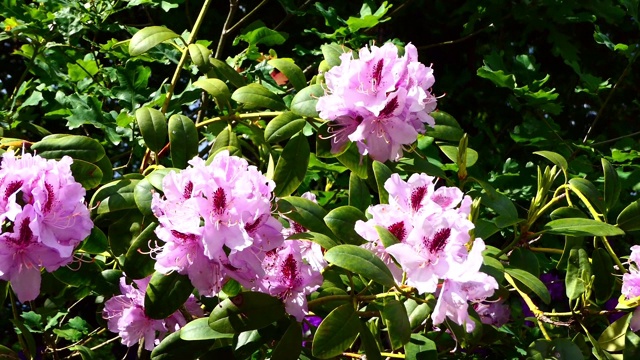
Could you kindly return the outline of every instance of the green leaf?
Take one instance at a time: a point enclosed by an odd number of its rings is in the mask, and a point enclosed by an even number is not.
[[[288,78],[292,86],[298,91],[302,90],[306,85],[306,80],[303,71],[297,66],[293,60],[281,58],[268,60],[268,64],[279,70],[282,73]]]
[[[168,128],[166,119],[164,115],[161,111],[147,107],[142,107],[137,110],[135,114],[137,123],[145,143],[150,150],[157,153],[163,148],[166,142]]]
[[[272,119],[267,125],[264,132],[265,141],[269,143],[275,143],[289,139],[294,135],[302,130],[306,123],[305,119],[299,117],[300,116],[288,111],[286,111]]]
[[[280,340],[274,349],[271,355],[271,360],[297,360],[302,350],[302,328],[298,322],[292,319],[289,326]]]
[[[590,285],[584,281],[589,281],[591,277],[591,267],[589,261],[588,255],[584,249],[580,248],[571,248],[567,264],[567,270],[565,280],[567,297],[571,300],[574,300],[578,298],[585,292],[588,285]]]
[[[265,26],[261,26],[249,31],[248,31],[243,34],[238,36],[237,39],[245,41],[251,45],[263,44],[267,46],[281,45],[286,41],[287,35],[286,33],[276,31],[269,28]],[[236,43],[234,40],[234,44]]]
[[[568,163],[566,159],[561,155],[557,153],[550,151],[537,151],[532,153],[543,157],[547,159],[560,168],[565,174],[566,175],[568,167]]]
[[[9,319],[20,332],[26,343],[27,349],[22,349],[24,356],[27,353],[31,355],[30,359],[35,359],[36,354],[36,345],[35,340],[31,332],[29,332],[22,322],[17,319]]]
[[[59,159],[66,155],[70,157],[92,163],[96,162],[105,156],[105,150],[99,142],[89,137],[77,135],[64,135],[66,136],[46,137],[40,141],[35,143],[31,146],[31,150],[35,151],[39,156],[49,159]]]
[[[144,305],[146,315],[153,319],[163,319],[168,317],[180,308],[184,304],[191,294],[194,288],[186,275],[182,275],[175,272],[168,274],[164,274],[157,272],[153,273],[145,294]]]
[[[236,133],[229,127],[225,127],[216,137],[213,145],[210,150],[209,157],[206,162],[206,164],[210,164],[218,153],[224,150],[228,150],[231,155],[233,155],[234,151],[240,147],[237,137]]]
[[[359,317],[355,311],[352,304],[348,303],[340,306],[329,313],[319,326],[314,336],[312,347],[312,355],[321,359],[326,359],[341,355],[343,351],[350,347],[357,337],[359,333],[360,325]]]
[[[202,72],[206,72],[210,65],[209,58],[212,52],[204,46],[196,43],[197,44],[189,44],[188,47],[189,54],[192,61]]]
[[[375,228],[381,241],[385,248],[395,244],[400,243],[399,239],[386,228],[382,226],[378,225],[374,225]]]
[[[430,114],[435,120],[435,127],[426,127],[425,135],[432,137],[436,139],[450,141],[458,143],[463,136],[464,132],[457,121],[449,114],[443,111],[435,111]]]
[[[102,184],[108,183],[108,182],[112,181],[114,177],[113,166],[108,156],[105,156],[101,158],[101,159],[94,163],[100,170],[102,173],[102,178],[100,182]]]
[[[133,192],[139,180],[121,179],[110,183],[103,186],[96,191],[90,202],[90,208],[97,208],[97,213],[102,214],[119,210],[132,209],[137,209]]]
[[[76,345],[72,347],[68,350],[76,351],[80,353],[82,360],[89,360],[96,359],[97,357],[94,351],[89,348],[85,346],[80,345]]]
[[[437,360],[438,356],[438,353],[436,345],[434,341],[420,334],[411,334],[410,340],[405,346],[405,360]]]
[[[351,173],[349,179],[349,205],[354,207],[364,212],[368,208],[371,203],[371,197],[368,190],[367,186],[364,180],[357,176],[353,173]]]
[[[192,341],[205,340],[209,340],[223,338],[233,338],[233,334],[223,333],[218,332],[212,329],[209,325],[209,318],[199,318],[194,320],[193,320],[180,329],[180,338],[183,340]]]
[[[187,167],[188,161],[198,154],[198,135],[197,130],[193,121],[187,117],[182,115],[172,115],[169,120],[168,128],[170,147],[171,158],[174,167],[183,169]]]
[[[439,147],[446,156],[455,163],[457,161],[458,153],[458,147],[449,145],[440,145]],[[470,167],[476,163],[478,159],[478,153],[474,150],[470,148],[466,148],[466,167]]]
[[[137,56],[143,54],[152,48],[161,43],[168,40],[179,37],[180,36],[164,26],[151,26],[143,29],[134,34],[129,43],[129,54],[132,56]]]
[[[326,224],[340,240],[341,240],[345,243],[359,245],[367,242],[354,230],[355,224],[358,220],[366,221],[367,219],[365,215],[357,208],[350,206],[341,206],[330,211],[324,218]]]
[[[139,181],[134,188],[134,199],[137,206],[140,211],[143,215],[148,216],[153,215],[151,208],[152,199],[153,191],[153,187],[147,178],[146,178]]]
[[[640,230],[640,199],[628,205],[625,209],[624,208],[618,216],[617,221],[617,226],[621,229],[625,231],[631,231]]]
[[[411,299],[407,299],[404,303],[405,308],[408,315],[410,328],[414,329],[421,325],[429,316],[432,313],[432,309],[430,305],[426,303],[422,303],[418,304],[415,300]]]
[[[522,248],[515,248],[511,253],[509,257],[509,264],[512,266],[526,271],[537,277],[541,276],[540,275],[540,266],[537,258],[534,253],[530,250]]]
[[[594,184],[587,180],[582,178],[573,178],[569,180],[569,184],[573,191],[578,191],[585,196],[588,200],[595,208],[601,212],[605,212],[605,205],[602,199],[602,196],[597,189]]]
[[[509,88],[510,89],[515,89],[516,85],[516,77],[512,74],[507,74],[502,70],[492,70],[485,61],[485,65],[477,70],[477,74],[478,76],[489,80],[493,82],[496,86]]]
[[[352,50],[344,46],[333,43],[331,44],[323,44],[320,48],[324,57],[330,67],[339,66],[341,63],[340,56],[344,53]]]
[[[99,254],[105,252],[109,248],[108,240],[106,236],[102,230],[96,226],[94,226],[91,231],[90,235],[83,241],[80,250],[92,254]]]
[[[584,236],[611,236],[624,235],[624,231],[618,227],[602,222],[591,219],[575,218],[565,218],[561,219],[553,220],[544,225],[543,232],[556,235],[565,235],[577,237]]]
[[[325,254],[325,258],[328,262],[357,274],[361,275],[366,278],[373,280],[387,287],[393,287],[395,282],[391,273],[387,266],[374,254],[369,250],[353,245],[347,244],[336,246],[328,250]]]
[[[309,144],[306,137],[301,132],[289,140],[283,149],[276,166],[273,180],[277,184],[274,193],[277,197],[287,196],[294,192],[299,187],[306,175],[310,152]]]
[[[614,322],[609,326],[605,330],[598,339],[598,342],[603,350],[611,352],[616,352],[621,351],[625,349],[625,335],[627,331],[629,324],[630,319],[632,314],[629,313]]]
[[[381,204],[388,204],[389,201],[388,197],[389,197],[388,193],[384,187],[385,182],[391,177],[392,171],[383,163],[374,160],[372,165],[378,191],[379,200]]]
[[[155,170],[146,176],[147,179],[155,189],[162,191],[163,189],[162,183],[165,176],[172,171],[178,173],[180,172],[180,169],[174,168],[160,168]]]
[[[292,235],[288,237],[288,239],[295,240],[305,240],[314,242],[320,245],[324,249],[326,250],[338,245],[333,239],[323,234],[314,232],[303,232],[301,233],[297,233]]]
[[[518,281],[528,289],[534,292],[545,304],[549,304],[551,300],[549,292],[546,286],[538,278],[531,274],[523,270],[510,267],[505,267],[505,273],[510,275],[514,279]]]
[[[365,322],[362,319],[360,322],[360,339],[365,352],[366,358],[373,360],[382,360],[382,357],[376,341],[371,331]]]
[[[215,340],[211,340],[189,341],[181,339],[181,329],[176,332],[172,333],[163,338],[159,345],[154,348],[150,356],[151,360],[185,360],[185,354],[188,354],[190,359],[195,359],[204,354],[215,344]]]
[[[369,157],[363,157],[359,152],[357,147],[355,143],[352,143],[346,151],[336,157],[340,162],[359,177],[363,179],[367,179],[368,175]]]
[[[606,210],[610,211],[613,206],[617,203],[619,196],[621,192],[621,184],[616,170],[605,158],[601,158],[602,165],[604,174],[604,201]]]
[[[589,218],[583,211],[576,207],[560,207],[551,212],[550,217],[553,220],[565,218]]]
[[[640,354],[640,336],[631,331],[627,331],[625,338],[625,346],[623,354],[623,359],[637,359]]]
[[[158,223],[152,222],[135,238],[125,255],[125,259],[123,269],[129,278],[134,279],[142,279],[154,273],[155,260],[150,257],[151,250],[149,246],[150,240],[155,239],[157,240],[155,233]]]
[[[409,342],[411,335],[411,329],[409,319],[405,308],[402,303],[395,299],[392,299],[385,302],[383,309],[381,313],[384,322],[387,328],[392,349],[396,350]]]
[[[231,94],[226,84],[222,81],[215,78],[199,79],[193,83],[194,86],[201,89],[205,91],[214,98],[220,108],[228,103],[231,98]]]
[[[294,97],[291,103],[291,111],[296,114],[300,116],[307,117],[319,117],[318,112],[316,109],[316,105],[318,101],[318,98],[324,95],[324,90],[320,84],[315,84],[304,88],[297,93]]]
[[[299,197],[285,197],[278,200],[278,211],[288,218],[303,226],[305,229],[332,237],[334,236],[331,230],[325,225],[324,218],[328,213],[319,205],[311,200]]]
[[[483,256],[483,264],[480,269],[480,271],[485,273],[493,277],[500,283],[504,277],[504,271],[505,273],[504,265],[498,260],[490,256],[485,253]]]
[[[592,268],[594,276],[593,291],[595,294],[596,302],[599,304],[603,304],[610,299],[613,294],[616,284],[612,259],[607,251],[602,248],[595,248],[592,254]]]
[[[495,211],[499,216],[492,221],[500,228],[510,226],[519,221],[516,207],[510,199],[504,195],[500,193],[492,186],[488,183],[483,181],[478,181],[484,190],[482,197],[482,203]]]
[[[212,310],[208,320],[209,326],[214,330],[221,333],[232,334],[236,334],[241,332],[263,328],[280,319],[285,315],[284,307],[281,301],[265,293],[253,292],[243,292],[236,296],[224,300]]]
[[[74,179],[82,185],[85,189],[89,190],[99,186],[103,178],[103,174],[101,169],[96,165],[82,160],[74,159],[70,167],[73,175]]]
[[[286,106],[280,97],[272,92],[262,85],[257,83],[253,83],[239,88],[232,93],[231,98],[239,103],[243,103],[246,109],[261,108],[265,108],[275,110],[285,110]]]
[[[226,63],[223,61],[213,58],[208,59],[214,68],[218,78],[222,80],[228,80],[234,87],[239,88],[245,85],[245,81],[244,77]]]

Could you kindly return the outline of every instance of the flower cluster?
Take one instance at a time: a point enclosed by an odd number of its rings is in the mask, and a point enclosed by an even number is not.
[[[302,259],[307,251],[303,244],[292,241],[284,242],[283,227],[279,221],[271,215],[271,199],[275,184],[243,159],[222,151],[207,166],[204,160],[196,157],[189,162],[191,166],[179,173],[171,172],[163,180],[164,200],[157,194],[153,195],[152,209],[160,224],[156,230],[157,237],[165,242],[163,246],[156,249],[156,270],[163,273],[174,271],[188,276],[201,296],[215,296],[227,280],[232,278],[248,289],[268,293],[281,299],[290,313],[300,320],[306,312],[306,301],[305,296],[317,288],[322,280],[319,267],[311,266]]]
[[[436,109],[436,99],[429,90],[435,82],[432,69],[418,62],[417,48],[409,43],[405,48],[405,54],[400,57],[396,46],[391,43],[387,43],[380,47],[374,46],[362,48],[357,59],[349,52],[341,55],[341,64],[334,67],[325,74],[327,94],[319,99],[316,107],[321,118],[329,120],[329,130],[333,137],[332,150],[336,152],[347,144],[348,140],[355,142],[363,155],[369,155],[377,161],[396,160],[402,155],[402,146],[412,144],[417,138],[418,133],[424,132],[424,123],[434,126],[434,120],[429,114]]]
[[[81,185],[74,180],[70,168],[73,161],[68,155],[57,161],[27,154],[17,159],[12,152],[6,152],[3,156],[0,171],[0,222],[2,226],[0,237],[0,279],[10,281],[13,289],[21,302],[33,300],[39,295],[42,267],[51,272],[72,261],[74,248],[90,234],[93,225],[84,201],[85,191]]]
[[[385,183],[385,188],[389,193],[389,204],[371,206],[368,211],[372,218],[366,222],[358,221],[355,230],[370,243],[362,245],[378,254],[388,266],[398,282],[402,279],[402,271],[406,272],[406,284],[415,288],[421,293],[435,293],[439,290],[438,300],[432,315],[434,324],[441,324],[447,316],[458,324],[465,326],[468,332],[472,331],[476,325],[468,316],[468,301],[477,302],[491,296],[498,285],[494,278],[479,271],[483,261],[482,252],[486,247],[481,238],[471,239],[469,232],[474,226],[468,218],[470,212],[471,198],[465,195],[458,189],[444,186],[436,189],[434,178],[424,174],[414,174],[405,183],[397,174],[393,174]],[[376,226],[384,227],[397,238],[398,242],[385,248],[379,236]],[[399,270],[395,262],[399,264],[403,271]]]
[[[628,300],[640,297],[640,245],[635,245],[631,247],[631,254],[629,257],[629,262],[635,264],[629,267],[629,272],[623,275],[621,292],[627,301]],[[636,331],[640,329],[640,307],[637,307],[632,316],[630,327],[632,331]]]
[[[113,297],[106,301],[102,314],[103,318],[107,320],[107,327],[111,331],[120,335],[122,344],[130,347],[143,340],[145,350],[152,350],[167,334],[177,331],[188,322],[179,310],[164,319],[157,320],[147,316],[144,309],[144,300],[146,289],[152,276],[139,280],[134,280],[136,287],[126,283],[126,279],[123,275],[120,279],[120,288],[121,294]],[[192,315],[202,317],[204,313],[192,294],[184,304],[184,308]]]

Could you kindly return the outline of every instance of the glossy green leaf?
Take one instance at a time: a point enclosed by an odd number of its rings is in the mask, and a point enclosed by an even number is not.
[[[408,315],[410,328],[414,329],[421,325],[429,316],[432,312],[431,306],[427,303],[418,303],[412,299],[408,299],[403,302]]]
[[[226,84],[222,81],[218,79],[214,78],[205,78],[197,80],[193,84],[194,86],[201,89],[205,91],[214,98],[217,103],[219,107],[226,105],[231,98],[231,94]]]
[[[347,303],[338,307],[328,314],[319,326],[314,336],[312,346],[312,352],[313,356],[323,359],[328,359],[342,354],[355,340],[359,334],[360,326],[359,318],[353,307],[353,304]]]
[[[26,349],[22,349],[24,355],[30,354],[31,356],[26,358],[35,359],[37,354],[36,351],[36,343],[34,338],[31,332],[27,330],[23,323],[18,319],[9,319],[13,324],[20,332],[23,338],[26,343]]]
[[[534,253],[530,250],[523,248],[515,248],[511,253],[509,257],[509,264],[512,266],[526,271],[537,277],[541,276],[540,275],[540,266],[537,258]]]
[[[603,304],[612,297],[616,284],[615,271],[613,266],[613,262],[608,252],[602,248],[595,248],[592,254],[592,269],[594,277],[593,287],[593,291],[595,294],[596,302],[599,304]]]
[[[85,136],[75,135],[64,135],[66,136],[46,137],[40,141],[35,143],[31,146],[31,150],[35,152],[42,157],[49,159],[59,159],[66,155],[70,157],[92,163],[96,162],[105,156],[105,151],[101,144],[94,139]]]
[[[333,239],[323,234],[314,232],[303,232],[297,233],[292,235],[288,237],[288,239],[297,240],[304,240],[311,241],[320,245],[324,249],[326,250],[338,245]]]
[[[136,120],[142,136],[145,143],[150,150],[157,153],[164,147],[166,143],[168,127],[166,119],[164,115],[161,111],[147,107],[142,107],[137,110],[135,114]]]
[[[256,45],[261,44],[268,46],[280,45],[285,42],[288,35],[285,33],[270,29],[265,26],[250,26],[249,29],[245,29],[242,34],[237,36],[236,41],[241,40],[245,41],[252,46]],[[265,25],[259,21],[252,24]]]
[[[509,274],[512,278],[520,282],[525,288],[530,290],[538,296],[545,304],[549,304],[551,300],[549,292],[546,286],[538,278],[527,272],[523,270],[510,267],[505,267],[505,273]]]
[[[302,350],[302,327],[296,320],[292,320],[289,326],[280,340],[274,349],[271,355],[271,360],[297,360]]]
[[[19,360],[20,358],[17,353],[12,350],[4,345],[0,345],[0,358],[8,360]]]
[[[91,200],[90,205],[91,209],[97,207],[97,213],[102,214],[115,211],[129,209],[137,209],[133,192],[139,180],[121,179],[102,186],[99,190],[95,192]]]
[[[368,208],[371,203],[371,198],[369,193],[368,188],[364,180],[357,176],[353,173],[351,173],[349,179],[349,205],[359,209],[364,212]]]
[[[616,352],[621,351],[625,349],[625,335],[629,326],[629,322],[632,314],[630,312],[624,316],[618,319],[605,329],[598,339],[598,342],[603,350],[612,352]]]
[[[306,85],[306,80],[303,71],[297,66],[293,60],[289,59],[279,58],[268,60],[268,64],[272,66],[278,70],[286,76],[293,87],[298,91],[302,90]]]
[[[349,147],[350,142],[346,142],[335,148],[333,147],[336,143],[334,142],[335,138],[333,133],[329,133],[329,123],[327,122],[318,127],[318,130],[316,136],[316,156],[319,158],[334,158],[346,152]]]
[[[434,341],[420,334],[411,334],[411,337],[409,341],[405,346],[405,360],[438,360],[438,354],[437,347]]]
[[[193,121],[187,117],[182,115],[174,115],[169,118],[168,129],[170,147],[171,159],[174,167],[182,169],[187,167],[188,161],[198,154],[198,135],[197,130]]]
[[[132,56],[136,56],[141,55],[162,42],[179,37],[179,35],[164,26],[150,26],[143,29],[134,34],[129,43],[129,54]]]
[[[88,190],[97,187],[101,183],[103,178],[103,174],[100,168],[94,164],[87,162],[82,160],[74,159],[70,167],[73,176],[75,180],[81,184],[84,188]]]
[[[240,146],[238,140],[236,133],[230,127],[226,127],[217,135],[209,153],[209,157],[206,162],[208,165],[212,162],[215,157],[220,151],[227,150],[229,151],[230,155],[233,155],[233,149],[239,149]]]
[[[209,318],[199,318],[189,322],[185,326],[180,329],[180,338],[183,340],[192,341],[205,340],[209,340],[223,338],[233,338],[233,334],[224,333],[220,333],[212,329],[209,325]]]
[[[331,44],[325,44],[320,47],[325,60],[328,64],[331,67],[335,66],[339,66],[341,63],[340,57],[343,53],[351,51],[350,49],[342,45],[337,44],[333,43]]]
[[[97,276],[101,272],[101,268],[94,262],[91,262],[91,258],[86,254],[79,257],[78,261],[86,261],[81,270],[72,269],[64,266],[59,268],[52,273],[56,279],[65,284],[75,287],[85,287],[90,286]]]
[[[301,132],[288,141],[283,149],[276,166],[273,180],[277,184],[274,193],[277,197],[287,196],[294,192],[301,184],[307,172],[307,168],[309,160],[310,151],[309,144],[306,137]]]
[[[359,245],[367,242],[354,230],[355,224],[358,220],[366,221],[367,219],[365,215],[357,208],[350,206],[341,206],[330,211],[324,218],[325,223],[333,232],[337,237],[345,243]]]
[[[576,207],[570,207],[560,207],[556,209],[550,213],[550,218],[553,220],[565,218],[589,218],[583,211]]]
[[[153,222],[146,226],[135,239],[125,254],[125,259],[123,269],[129,278],[134,279],[142,279],[154,273],[155,260],[150,257],[151,250],[149,244],[153,242],[152,239],[158,240],[155,233],[158,223]]]
[[[582,178],[574,178],[569,180],[570,185],[574,191],[577,190],[584,195],[595,208],[601,213],[605,211],[605,205],[602,199],[602,196],[597,189],[594,184],[587,180]]]
[[[100,170],[102,173],[102,178],[100,182],[101,184],[105,184],[112,181],[114,177],[113,166],[108,156],[105,156],[101,158],[101,159],[94,163]]]
[[[560,259],[555,267],[560,270],[565,270],[569,255],[572,248],[578,248],[583,247],[584,239],[583,237],[579,237],[565,236],[565,242],[563,252]]]
[[[449,145],[440,145],[439,147],[444,154],[451,160],[455,163],[457,161],[458,151],[458,147]],[[474,150],[470,148],[466,148],[466,166],[469,167],[473,166],[477,162],[478,158],[478,153]]]
[[[348,244],[336,246],[330,249],[325,253],[325,259],[330,263],[377,282],[388,287],[393,287],[395,282],[391,273],[387,266],[374,254],[369,250],[353,245]]]
[[[355,143],[352,143],[346,151],[336,157],[340,162],[342,164],[354,173],[359,177],[366,180],[368,176],[369,156],[361,156]]]
[[[172,171],[176,172],[176,173],[180,172],[180,169],[174,168],[159,168],[150,173],[146,178],[151,184],[155,189],[162,191],[163,189],[162,183],[165,176]]]
[[[245,85],[246,82],[243,76],[225,62],[214,58],[210,58],[209,60],[211,64],[215,70],[214,70],[218,78],[222,80],[228,80],[234,87],[239,88]]]
[[[107,251],[109,245],[108,240],[106,236],[102,230],[95,225],[91,230],[90,234],[82,243],[80,250],[92,254],[99,254]]]
[[[315,84],[304,88],[297,93],[293,99],[291,103],[291,111],[296,114],[300,116],[307,117],[319,117],[318,113],[316,109],[316,105],[319,97],[324,96],[324,90],[321,85]]]
[[[436,111],[430,114],[435,120],[435,127],[426,127],[425,135],[432,137],[439,140],[443,140],[455,142],[459,142],[464,133],[458,122],[448,113],[441,111]]]
[[[496,190],[494,187],[487,182],[482,181],[478,181],[482,187],[484,191],[481,196],[482,200],[482,204],[494,210],[499,216],[492,221],[500,228],[510,226],[517,222],[518,222],[518,215],[516,207],[510,199]]]
[[[252,83],[235,90],[231,96],[232,99],[244,105],[246,109],[263,108],[274,110],[284,110],[286,107],[284,103],[280,97],[263,86],[257,83]]]
[[[574,300],[580,297],[586,290],[589,284],[584,281],[588,281],[591,277],[591,267],[588,255],[584,249],[580,248],[571,248],[567,264],[567,270],[565,280],[566,292],[567,296],[570,300]]]
[[[185,302],[191,294],[194,288],[187,276],[173,272],[166,274],[155,272],[152,276],[145,294],[144,305],[146,315],[153,319],[163,319],[168,317],[180,308]]]
[[[640,199],[628,205],[625,209],[624,208],[618,216],[617,221],[617,226],[621,229],[625,231],[633,231],[640,230]]]
[[[386,248],[390,246],[395,244],[400,243],[400,240],[392,233],[386,228],[382,226],[378,225],[374,226],[383,245]]]
[[[332,232],[327,226],[324,221],[324,218],[327,214],[326,210],[316,203],[307,199],[299,197],[283,197],[277,201],[278,211],[286,217],[297,223],[306,229],[315,232],[321,233],[330,237],[334,236]]]
[[[206,72],[211,65],[209,61],[212,51],[206,47],[200,44],[195,43],[193,44],[189,44],[188,47],[189,54],[192,61],[202,72]]]
[[[147,178],[146,178],[139,181],[134,188],[134,199],[137,206],[140,211],[144,215],[149,215],[149,216],[153,214],[151,207],[153,191],[153,187]]]
[[[364,348],[365,354],[367,359],[376,360],[382,360],[381,354],[374,336],[369,328],[365,322],[362,319],[360,322],[360,339],[362,346],[360,347]]]
[[[206,353],[211,348],[215,345],[215,340],[211,340],[189,341],[181,339],[181,330],[171,333],[163,338],[159,345],[155,347],[151,353],[150,358],[152,360],[185,360],[185,355],[188,354],[190,359],[195,359]]]
[[[553,220],[549,222],[544,226],[543,231],[549,234],[573,236],[575,237],[584,236],[611,236],[624,235],[624,231],[618,227],[605,223],[591,219],[575,218],[562,218],[564,219]]]
[[[623,359],[637,359],[640,355],[640,336],[631,331],[627,331],[625,337],[625,346],[623,354]]]
[[[500,283],[504,277],[504,270],[505,272],[504,265],[500,261],[493,257],[486,254],[483,255],[483,264],[480,269],[480,271],[485,273],[493,277]]]
[[[552,163],[560,168],[566,174],[568,167],[568,163],[566,159],[561,155],[557,153],[550,151],[537,151],[532,153],[543,157],[552,162]]]
[[[289,139],[304,128],[306,120],[297,115],[292,112],[286,111],[272,119],[267,125],[264,132],[265,141],[269,143],[275,143]]]
[[[378,191],[379,200],[381,204],[388,204],[389,200],[388,198],[389,196],[387,191],[384,187],[385,182],[392,176],[392,172],[385,164],[378,161],[373,161],[372,165]]]
[[[410,341],[411,329],[409,319],[405,308],[401,302],[395,299],[392,299],[385,302],[383,309],[381,313],[384,322],[387,328],[392,349],[396,350],[400,348]]]
[[[236,334],[245,331],[259,329],[265,327],[274,322],[282,318],[285,314],[284,306],[280,300],[264,293],[254,292],[243,292],[236,296],[224,300],[212,310],[208,320],[210,327],[217,332],[229,334]]]
[[[617,202],[621,192],[621,185],[620,180],[618,174],[616,170],[605,158],[601,158],[601,163],[603,168],[604,176],[604,201],[606,210],[609,211]]]

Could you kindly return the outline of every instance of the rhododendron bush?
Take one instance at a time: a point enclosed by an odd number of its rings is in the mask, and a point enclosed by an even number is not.
[[[640,356],[640,209],[640,152],[637,105],[638,1],[588,1],[578,4],[543,0],[535,3],[493,2],[489,4],[411,1],[320,2],[231,0],[226,2],[96,0],[88,3],[54,0],[43,2],[4,1],[0,10],[3,15],[0,132],[0,358],[7,359],[331,359],[588,359],[634,359]]]

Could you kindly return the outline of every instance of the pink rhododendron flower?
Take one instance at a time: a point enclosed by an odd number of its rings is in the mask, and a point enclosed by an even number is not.
[[[636,245],[631,247],[631,254],[629,257],[629,262],[634,264],[629,266],[629,271],[623,275],[621,292],[627,300],[638,297],[640,296],[640,268],[639,270],[640,262],[640,246]],[[630,327],[632,331],[640,330],[640,307],[637,307],[632,316],[630,323]]]
[[[71,262],[74,248],[90,234],[93,225],[84,201],[85,190],[73,178],[70,167],[73,161],[68,155],[58,161],[25,154],[19,159],[12,152],[7,152],[3,155],[0,170],[0,220],[4,230],[0,237],[0,279],[9,281],[21,302],[36,299],[40,289],[40,271],[43,267],[50,272]]]
[[[169,333],[177,331],[187,322],[182,313],[177,311],[165,319],[153,319],[147,316],[144,309],[144,301],[145,293],[151,277],[134,281],[135,286],[127,284],[125,276],[120,279],[120,288],[121,294],[113,297],[106,301],[102,314],[103,318],[107,320],[107,326],[110,331],[119,334],[122,344],[130,347],[143,341],[145,349],[150,351]],[[192,294],[185,304],[185,308],[193,315],[201,317],[205,315],[197,304],[195,298]]]
[[[344,148],[349,140],[356,143],[361,155],[370,155],[373,159],[381,161],[392,160],[397,161],[402,155],[402,147],[412,143],[417,139],[417,135],[424,132],[424,123],[433,126],[435,122],[429,114],[435,110],[436,98],[429,92],[435,81],[432,69],[418,62],[417,49],[411,44],[406,45],[404,56],[399,57],[397,47],[391,43],[387,43],[380,47],[374,46],[362,48],[356,60],[351,53],[341,54],[341,64],[334,67],[325,74],[327,93],[319,99],[316,107],[321,117],[329,121],[329,132],[333,138],[332,151],[338,152]]]

